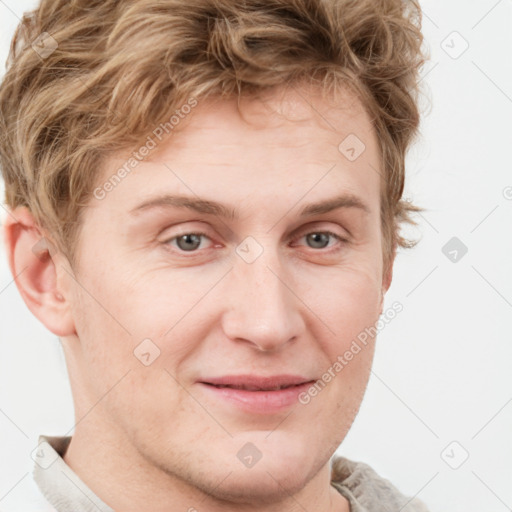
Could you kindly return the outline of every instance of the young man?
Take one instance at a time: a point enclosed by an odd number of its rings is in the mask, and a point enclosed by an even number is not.
[[[398,229],[416,208],[402,200],[405,154],[420,123],[415,96],[418,70],[422,63],[419,5],[400,1],[216,0],[73,1],[43,0],[36,12],[25,17],[13,43],[10,66],[0,89],[1,144],[0,157],[9,210],[4,233],[10,266],[20,292],[31,312],[62,341],[74,397],[76,421],[73,437],[41,437],[33,475],[41,491],[55,510],[190,511],[426,511],[421,501],[409,499],[367,465],[333,455],[350,428],[362,401],[374,354],[375,330],[391,280],[396,247],[407,246]]]

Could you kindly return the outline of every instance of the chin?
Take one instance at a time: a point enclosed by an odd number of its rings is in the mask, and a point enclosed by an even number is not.
[[[218,478],[212,491],[206,493],[219,499],[239,504],[246,503],[266,505],[287,499],[304,488],[307,484],[321,469],[329,461],[319,460],[318,454],[311,446],[295,443],[290,439],[284,440],[277,437],[272,441],[273,433],[265,442],[257,436],[242,436],[242,443],[237,437],[236,450],[218,452],[215,466],[200,472],[204,475],[216,474]],[[247,457],[245,465],[243,457]],[[256,462],[254,458],[260,457]],[[254,445],[250,440],[254,439]]]
[[[269,464],[264,465],[261,460],[256,467],[249,469],[238,469],[230,473],[221,484],[212,489],[202,488],[204,492],[217,500],[239,504],[247,504],[263,506],[277,503],[284,501],[304,488],[312,476],[304,473],[304,469],[291,471],[289,467],[281,465]]]

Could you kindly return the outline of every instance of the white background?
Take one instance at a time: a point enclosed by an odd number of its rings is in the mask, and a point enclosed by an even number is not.
[[[366,462],[410,496],[417,495],[435,512],[507,511],[512,509],[512,337],[508,326],[512,315],[512,199],[512,176],[510,158],[512,143],[512,0],[453,1],[430,0],[422,2],[424,13],[423,29],[432,58],[422,72],[431,103],[424,100],[421,138],[409,155],[406,196],[427,209],[410,235],[422,237],[417,248],[399,253],[396,261],[393,284],[386,298],[387,307],[399,300],[405,309],[380,332],[372,377],[360,413],[339,452],[350,458]],[[19,295],[2,252],[0,266],[0,510],[20,510],[33,491],[29,482],[33,462],[29,457],[39,434],[64,435],[73,425],[72,404],[63,357],[57,340],[30,314]],[[21,13],[35,3],[24,0],[0,0],[0,60],[5,63],[9,42]],[[454,264],[442,253],[443,246],[454,236],[467,246],[468,252]],[[456,470],[448,466],[460,463],[467,453],[470,457]],[[470,47],[456,59],[464,43],[461,35]]]

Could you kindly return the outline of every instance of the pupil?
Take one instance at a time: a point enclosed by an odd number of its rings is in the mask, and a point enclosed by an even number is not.
[[[200,238],[198,235],[192,234],[186,234],[188,235],[184,235],[178,239],[178,244],[180,248],[181,249],[187,251],[196,249],[200,244]],[[181,242],[185,242],[182,246]],[[192,243],[192,245],[186,245],[189,244]]]
[[[328,243],[328,235],[324,233],[315,233],[308,235],[310,241],[312,241],[315,247],[318,248],[325,248]],[[320,246],[317,245],[319,242]]]

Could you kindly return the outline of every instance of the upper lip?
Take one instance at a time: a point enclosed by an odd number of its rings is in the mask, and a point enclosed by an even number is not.
[[[313,379],[309,379],[299,375],[281,375],[267,376],[245,375],[233,375],[203,379],[198,382],[206,384],[250,390],[275,390],[281,388],[308,383],[313,381]]]

